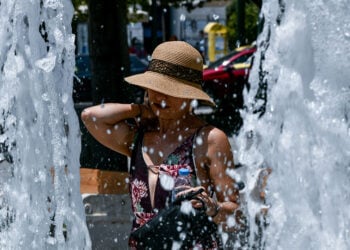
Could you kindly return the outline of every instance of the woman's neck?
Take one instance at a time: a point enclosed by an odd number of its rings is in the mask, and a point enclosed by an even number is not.
[[[189,114],[182,117],[174,119],[165,119],[159,118],[159,124],[158,131],[163,134],[172,133],[177,133],[184,130],[189,129],[194,117],[191,115]]]

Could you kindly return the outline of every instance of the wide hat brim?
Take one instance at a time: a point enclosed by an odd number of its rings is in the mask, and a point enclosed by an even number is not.
[[[211,106],[215,106],[215,104],[212,100],[208,94],[207,94],[197,85],[191,82],[151,71],[147,71],[143,73],[130,76],[125,78],[125,81],[129,83],[146,89],[150,89],[163,94],[179,98],[190,99],[195,99],[201,101],[206,104]]]

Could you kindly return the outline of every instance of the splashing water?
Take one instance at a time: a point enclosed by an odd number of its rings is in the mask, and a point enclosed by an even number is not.
[[[239,149],[237,153],[239,161],[248,167],[248,186],[253,186],[257,169],[263,167],[272,167],[272,173],[268,179],[267,202],[271,206],[267,215],[268,224],[262,239],[266,249],[350,249],[350,184],[350,70],[350,6],[348,1],[340,0],[318,1],[281,0],[264,2],[261,14],[264,19],[264,29],[258,40],[258,49],[250,77],[251,91],[244,96],[248,108],[244,115],[244,126],[238,138]],[[251,198],[247,203],[251,222],[251,243],[259,230],[254,221],[256,214],[260,208],[258,203]]]
[[[70,23],[73,13],[73,8],[69,0],[9,0],[0,2],[0,100],[1,154],[8,154],[7,161],[0,161],[0,249],[89,249],[91,245],[85,222],[85,218],[79,184],[79,169],[80,137],[78,120],[73,107],[72,94],[72,82],[74,66],[74,37],[71,33]]]

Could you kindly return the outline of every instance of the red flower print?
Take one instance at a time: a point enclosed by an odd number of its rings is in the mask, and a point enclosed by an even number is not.
[[[141,226],[148,222],[151,219],[156,215],[153,213],[136,212],[135,214],[136,218],[136,223],[140,225]]]
[[[136,208],[137,203],[140,203],[141,199],[148,196],[148,190],[146,184],[142,181],[138,181],[140,180],[136,179],[131,183],[133,204],[134,208]]]

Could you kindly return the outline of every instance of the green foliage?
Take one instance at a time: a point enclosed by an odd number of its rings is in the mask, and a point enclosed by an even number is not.
[[[73,23],[86,22],[88,18],[88,13],[87,9],[84,12],[84,5],[87,8],[88,4],[88,0],[72,0],[72,3],[74,7],[74,12]]]
[[[259,8],[255,2],[257,1],[246,0],[245,3],[245,41],[241,41],[241,45],[249,44],[255,41],[257,37],[258,33],[259,12]],[[228,28],[228,33],[229,49],[233,49],[237,46],[238,38],[237,27],[238,23],[237,14],[237,0],[233,0],[231,4],[227,8],[227,22],[226,24]]]

